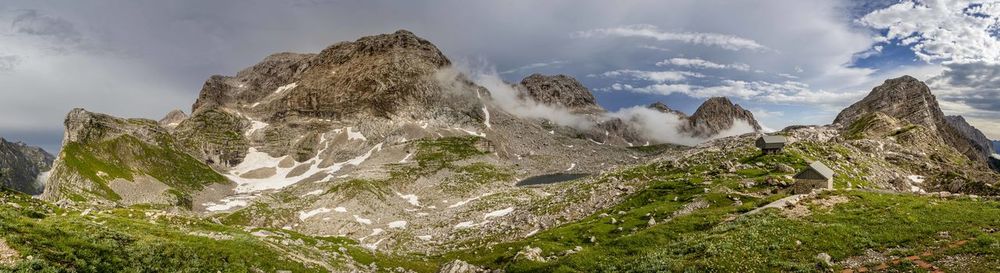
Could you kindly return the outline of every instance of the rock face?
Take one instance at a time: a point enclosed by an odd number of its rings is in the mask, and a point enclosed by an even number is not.
[[[10,188],[25,193],[33,195],[37,195],[42,193],[43,187],[42,181],[39,180],[39,175],[51,169],[52,164],[54,157],[42,149],[37,147],[29,146],[20,142],[8,142],[7,140],[0,138],[0,186]]]
[[[604,109],[597,105],[596,101],[592,93],[584,86],[574,78],[566,75],[556,75],[550,76],[538,74],[533,74],[521,80],[519,87],[524,96],[531,97],[534,101],[545,104],[562,106],[577,112],[604,112]]]
[[[845,109],[837,117],[833,123],[842,125],[846,128],[859,127],[856,122],[869,120],[875,113],[880,113],[906,123],[900,126],[913,125],[929,129],[933,133],[932,137],[941,141],[972,160],[985,163],[988,151],[973,140],[968,138],[959,130],[949,124],[940,108],[936,99],[926,84],[910,76],[903,76],[898,78],[886,80],[882,85],[875,87],[867,97]]]
[[[688,124],[682,127],[681,131],[689,134],[695,137],[706,138],[714,136],[737,125],[737,122],[745,122],[751,127],[753,131],[760,131],[762,128],[749,110],[744,109],[740,106],[732,103],[728,98],[722,97],[713,97],[704,102],[688,120]]]
[[[981,131],[971,125],[961,116],[946,116],[945,119],[949,125],[958,130],[961,134],[963,136],[971,140],[978,150],[983,150],[987,157],[996,152],[996,148],[993,142]]]
[[[337,43],[316,54],[281,53],[270,56],[260,63],[238,73],[235,77],[213,76],[206,82],[198,99],[193,106],[193,115],[220,106],[232,108],[239,107],[251,108],[247,112],[262,114],[261,119],[268,120],[292,116],[302,116],[327,119],[340,119],[361,116],[391,117],[397,114],[418,115],[427,111],[413,111],[434,103],[443,102],[444,88],[435,81],[434,75],[440,68],[450,65],[450,61],[432,44],[408,31],[401,30],[394,33],[364,37],[352,42]]]

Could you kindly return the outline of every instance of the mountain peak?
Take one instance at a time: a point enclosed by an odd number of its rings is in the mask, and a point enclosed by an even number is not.
[[[389,117],[399,113],[402,108],[427,108],[428,104],[440,101],[444,88],[433,76],[439,69],[451,65],[450,60],[432,43],[406,30],[400,30],[393,33],[362,37],[354,41],[339,42],[328,47],[317,54],[281,53],[269,56],[257,64],[241,71],[235,77],[213,76],[207,80],[192,110],[192,116],[216,107],[227,107],[266,120],[273,117],[301,116],[328,119],[339,119],[364,114],[372,116]]]
[[[712,97],[705,101],[688,120],[689,124],[687,130],[697,137],[713,136],[725,130],[733,127],[737,120],[741,120],[745,121],[751,126],[754,131],[760,131],[762,128],[749,110],[743,108],[737,104],[732,103],[727,97]]]
[[[886,80],[883,84],[874,88],[868,96],[841,112],[834,121],[835,124],[849,124],[865,115],[875,111],[882,112],[888,115],[911,123],[928,127],[932,129],[937,129],[937,125],[943,121],[943,116],[935,96],[931,92],[927,85],[911,76],[904,76]]]
[[[604,111],[597,103],[591,91],[574,78],[566,75],[544,75],[535,73],[526,77],[519,83],[524,93],[534,100],[540,103],[554,105],[560,105],[574,110],[595,111],[602,112]]]
[[[370,56],[405,51],[414,57],[422,58],[440,67],[447,66],[451,64],[449,59],[432,43],[422,38],[407,30],[399,30],[393,33],[373,35],[362,37],[353,42],[343,42],[332,45],[320,52],[316,59],[323,61],[329,61],[335,63],[342,63],[360,56]]]
[[[887,80],[881,85],[874,88],[866,97],[840,112],[834,122],[847,128],[859,121],[863,121],[865,117],[880,113],[907,123],[927,128],[931,131],[945,143],[971,159],[984,162],[990,153],[984,145],[980,145],[974,140],[976,133],[982,134],[964,122],[964,118],[955,118],[947,119],[940,108],[936,98],[926,84],[909,75]]]
[[[183,121],[188,118],[188,115],[183,112],[183,111],[178,109],[174,109],[166,114],[166,116],[157,122],[159,125],[171,129],[176,127]]]

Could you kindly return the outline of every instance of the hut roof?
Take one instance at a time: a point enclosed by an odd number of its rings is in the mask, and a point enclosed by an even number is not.
[[[787,140],[784,136],[776,135],[765,135],[760,138],[767,144],[783,144],[787,142]]]
[[[818,174],[827,179],[834,178],[835,172],[820,161],[815,161],[809,165],[809,168],[799,173],[799,175],[796,175],[797,177],[807,172],[812,171]]]

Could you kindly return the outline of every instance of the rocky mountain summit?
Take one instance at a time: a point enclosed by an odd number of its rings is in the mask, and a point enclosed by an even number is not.
[[[723,131],[734,127],[739,122],[746,122],[753,131],[760,131],[762,128],[749,110],[744,109],[740,106],[731,102],[728,98],[722,97],[714,97],[705,101],[688,119],[688,125],[681,130],[687,132],[696,137],[706,137],[716,135]]]
[[[693,115],[688,115],[678,110],[672,109],[661,102],[656,102],[646,107],[664,113],[675,115],[683,121],[677,128],[682,133],[697,138],[702,138],[707,139],[719,136],[727,131],[750,132],[760,132],[762,128],[751,112],[734,103],[727,98],[723,97],[714,97],[708,99],[699,106]],[[725,134],[725,136],[730,136],[734,134]]]
[[[43,184],[44,177],[39,176],[50,170],[54,157],[42,149],[37,147],[31,146],[21,142],[10,142],[0,137],[0,186],[10,188],[17,191],[33,195],[41,194],[43,190]]]
[[[959,129],[950,124],[941,110],[935,97],[926,84],[910,76],[903,76],[898,78],[886,80],[882,85],[875,87],[868,96],[844,110],[835,119],[834,123],[857,128],[868,123],[879,114],[883,114],[902,123],[901,126],[918,126],[928,129],[931,133],[933,140],[947,144],[970,159],[981,164],[985,163],[989,152],[984,145],[978,144],[976,140],[971,139]],[[970,131],[969,135],[976,135]]]
[[[598,106],[594,97],[590,90],[584,86],[574,78],[566,75],[550,75],[533,74],[523,78],[519,85],[519,89],[523,91],[525,96],[532,98],[534,101],[545,104],[565,107],[577,112],[587,113],[602,112],[606,111],[602,107]]]

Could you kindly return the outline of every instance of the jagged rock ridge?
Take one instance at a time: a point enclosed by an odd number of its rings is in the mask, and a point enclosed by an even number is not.
[[[37,147],[30,146],[21,142],[10,142],[0,137],[0,186],[10,188],[20,192],[35,195],[42,193],[43,188],[42,181],[39,181],[39,175],[50,170],[54,157],[42,149]]]

